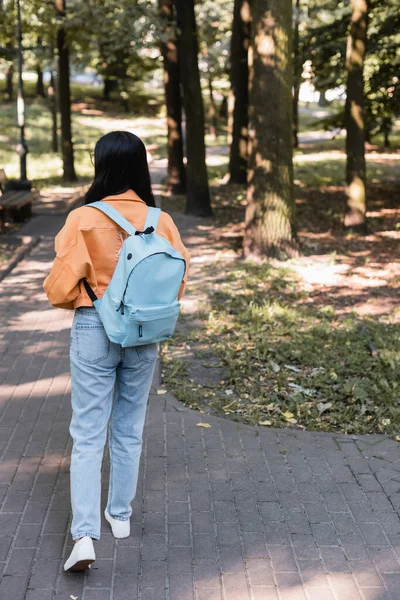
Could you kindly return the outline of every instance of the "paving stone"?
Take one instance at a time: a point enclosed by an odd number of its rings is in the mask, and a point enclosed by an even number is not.
[[[196,592],[196,600],[220,600],[222,599],[221,590],[220,584],[219,583],[218,587],[210,588],[209,587],[205,588],[201,588],[197,587]]]
[[[226,600],[246,600],[250,599],[249,591],[246,579],[244,573],[238,572],[234,573],[223,573],[223,586]]]
[[[177,600],[190,600],[194,598],[194,586],[193,582],[192,575],[187,573],[180,574],[176,574],[170,575],[169,580],[169,586],[170,598],[173,598]]]
[[[276,577],[280,594],[283,600],[288,600],[292,599],[295,600],[302,600],[306,598],[304,590],[300,576],[296,573],[277,573]]]
[[[340,537],[341,544],[344,550],[348,560],[356,560],[367,559],[369,556],[369,552],[364,539],[359,533],[351,533],[347,534],[342,534]]]
[[[324,505],[320,502],[305,502],[304,505],[308,519],[310,523],[327,523],[331,520],[328,514]]]
[[[271,546],[268,548],[271,559],[274,571],[277,572],[298,572],[298,570],[293,551],[290,546]]]
[[[389,542],[387,537],[384,533],[380,524],[374,523],[360,523],[360,529],[362,534],[368,546],[373,546],[382,547],[389,546]]]
[[[206,559],[198,559],[195,563],[194,568],[196,584],[196,588],[200,587],[203,588],[209,587],[212,588],[219,587],[220,583],[220,571],[218,565],[215,561]]]
[[[12,576],[17,575],[26,574],[30,572],[30,568],[34,557],[35,550],[30,548],[24,549],[13,549],[12,551],[7,565],[3,572],[3,576]]]
[[[354,570],[353,576],[357,583],[361,588],[368,587],[378,587],[378,588],[382,586],[382,580],[379,575],[377,571],[376,566],[371,559],[368,559],[360,561],[352,561],[351,564]]]
[[[359,590],[356,585],[352,575],[344,573],[342,573],[338,576],[332,577],[332,583],[336,596],[342,600],[361,600],[362,598]]]
[[[341,547],[335,547],[321,547],[320,549],[321,555],[325,565],[326,570],[333,573],[338,572],[345,573],[350,571],[350,567]]]
[[[168,572],[173,573],[180,573],[178,572],[190,573],[192,569],[192,562],[193,560],[192,555],[193,551],[191,548],[176,546],[172,546],[168,548],[167,558],[168,564]]]
[[[214,533],[213,513],[210,511],[205,511],[201,512],[192,512],[191,516],[193,532],[200,533]]]

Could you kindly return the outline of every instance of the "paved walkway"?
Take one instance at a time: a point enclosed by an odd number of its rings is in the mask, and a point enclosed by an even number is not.
[[[400,600],[400,445],[382,436],[345,436],[291,431],[256,429],[187,409],[169,395],[151,394],[145,430],[138,493],[133,505],[132,536],[115,542],[104,521],[101,540],[96,543],[97,561],[86,574],[64,574],[62,567],[71,549],[69,491],[70,419],[68,345],[72,312],[50,308],[41,286],[53,257],[53,236],[61,226],[63,217],[41,217],[34,218],[24,229],[27,234],[44,233],[48,234],[0,285],[0,355],[0,532],[1,600],[283,600]],[[105,452],[102,507],[105,502],[109,463]],[[208,428],[197,426],[202,420],[212,425]]]

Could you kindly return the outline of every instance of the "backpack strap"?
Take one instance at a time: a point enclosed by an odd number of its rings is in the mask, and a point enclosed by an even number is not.
[[[148,212],[144,229],[145,231],[148,227],[152,227],[154,228],[154,232],[156,231],[161,212],[161,209],[159,208],[152,207],[148,207]]]
[[[124,230],[130,235],[135,235],[136,230],[130,222],[116,209],[105,202],[99,201],[86,205],[97,209],[101,211],[105,214],[116,223]]]

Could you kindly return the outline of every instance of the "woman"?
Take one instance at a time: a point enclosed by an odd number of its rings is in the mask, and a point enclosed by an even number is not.
[[[142,230],[146,220],[148,206],[155,206],[144,144],[138,137],[128,132],[117,131],[106,134],[96,144],[94,155],[95,178],[85,197],[85,204],[68,215],[64,226],[55,238],[56,256],[50,273],[44,282],[44,289],[53,306],[75,310],[70,339],[71,388],[72,417],[69,429],[73,442],[71,457],[70,480],[72,513],[71,534],[75,543],[71,554],[64,566],[65,570],[85,570],[95,559],[93,540],[100,540],[101,466],[109,422],[110,475],[107,505],[104,514],[116,538],[128,537],[130,533],[131,504],[136,494],[139,463],[142,447],[142,435],[148,398],[157,357],[158,345],[152,344],[123,348],[109,340],[81,279],[86,279],[98,297],[102,297],[111,279],[126,233],[107,216],[94,208],[84,205],[101,200],[112,205],[138,230]],[[166,213],[161,212],[156,232],[167,239],[184,257],[187,265],[190,258],[172,218]],[[177,298],[182,298],[187,278],[187,270]]]

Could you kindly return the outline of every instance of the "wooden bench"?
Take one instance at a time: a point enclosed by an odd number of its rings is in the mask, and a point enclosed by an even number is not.
[[[32,213],[32,201],[39,196],[39,192],[36,190],[24,190],[12,189],[12,181],[7,186],[7,179],[4,170],[0,169],[0,189],[3,193],[0,197],[0,218],[3,225],[8,212],[13,221],[20,222],[30,218]]]

